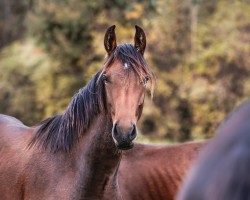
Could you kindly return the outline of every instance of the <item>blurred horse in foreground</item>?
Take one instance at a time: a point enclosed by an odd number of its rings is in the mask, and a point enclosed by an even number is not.
[[[193,163],[198,156],[201,149],[208,142],[202,141],[198,142],[194,142],[172,145],[155,145],[135,144],[134,148],[122,153],[122,158],[118,173],[118,177],[119,187],[121,191],[122,199],[127,200],[174,200],[178,190],[181,184]]]
[[[118,187],[117,178],[117,172],[121,157],[121,150],[131,149],[137,134],[136,124],[142,113],[147,82],[151,83],[151,93],[154,89],[155,76],[147,64],[143,56],[146,45],[146,37],[144,31],[136,25],[135,41],[134,45],[128,44],[116,44],[115,26],[111,26],[105,34],[104,45],[108,56],[103,68],[96,74],[90,82],[75,95],[64,113],[44,120],[39,126],[27,127],[20,121],[10,116],[0,115],[0,198],[6,200],[67,200],[72,199],[76,200],[117,199],[121,198]]]
[[[241,200],[250,199],[250,178],[249,174],[250,164],[250,101],[248,101],[231,114],[229,118],[220,126],[215,137],[204,149],[201,153],[194,168],[192,169],[190,174],[184,184],[177,199],[180,200]]]

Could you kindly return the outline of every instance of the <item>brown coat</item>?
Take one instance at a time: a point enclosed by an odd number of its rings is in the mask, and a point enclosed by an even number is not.
[[[188,143],[173,145],[154,145],[136,144],[133,149],[127,151],[122,153],[122,158],[118,174],[119,186],[123,200],[173,200],[179,187],[193,162],[197,157],[201,147],[204,147],[205,142],[192,142]]]

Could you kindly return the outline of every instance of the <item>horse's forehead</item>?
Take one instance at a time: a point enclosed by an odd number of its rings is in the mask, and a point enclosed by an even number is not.
[[[117,72],[124,73],[125,69],[128,69],[129,65],[128,63],[124,63],[124,64],[120,61],[119,60],[115,60],[112,64],[109,70],[115,72],[115,71]]]
[[[129,63],[127,62],[124,63],[124,64],[118,60],[115,60],[108,70],[108,73],[111,75],[116,75],[116,76],[125,78],[128,74],[128,73],[133,74],[134,74],[134,76],[130,76],[130,77],[134,77],[134,78],[136,77],[134,72],[133,70],[130,70],[130,66],[131,67]]]

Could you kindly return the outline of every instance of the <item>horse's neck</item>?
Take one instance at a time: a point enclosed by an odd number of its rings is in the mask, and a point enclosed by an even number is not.
[[[78,148],[84,147],[84,151],[82,151],[80,164],[82,169],[80,181],[79,185],[82,199],[105,199],[104,196],[109,193],[109,195],[117,195],[117,183],[116,173],[119,166],[121,155],[120,157],[120,153],[115,146],[111,133],[112,129],[112,122],[110,118],[106,116],[100,115],[92,124],[89,130],[86,134],[84,141],[80,142]],[[111,197],[114,199],[116,197]]]

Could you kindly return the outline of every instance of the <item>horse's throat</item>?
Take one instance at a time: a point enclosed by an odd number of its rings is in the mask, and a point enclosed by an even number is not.
[[[95,129],[89,131],[88,140],[85,144],[86,146],[83,156],[83,170],[81,174],[81,180],[79,180],[81,183],[81,195],[82,199],[90,199],[101,198],[103,199],[106,193],[112,193],[116,194],[117,186],[117,182],[116,173],[120,162],[121,156],[120,152],[116,147],[112,138],[111,132],[112,130],[112,124],[111,120],[107,118],[101,117],[93,124]]]

